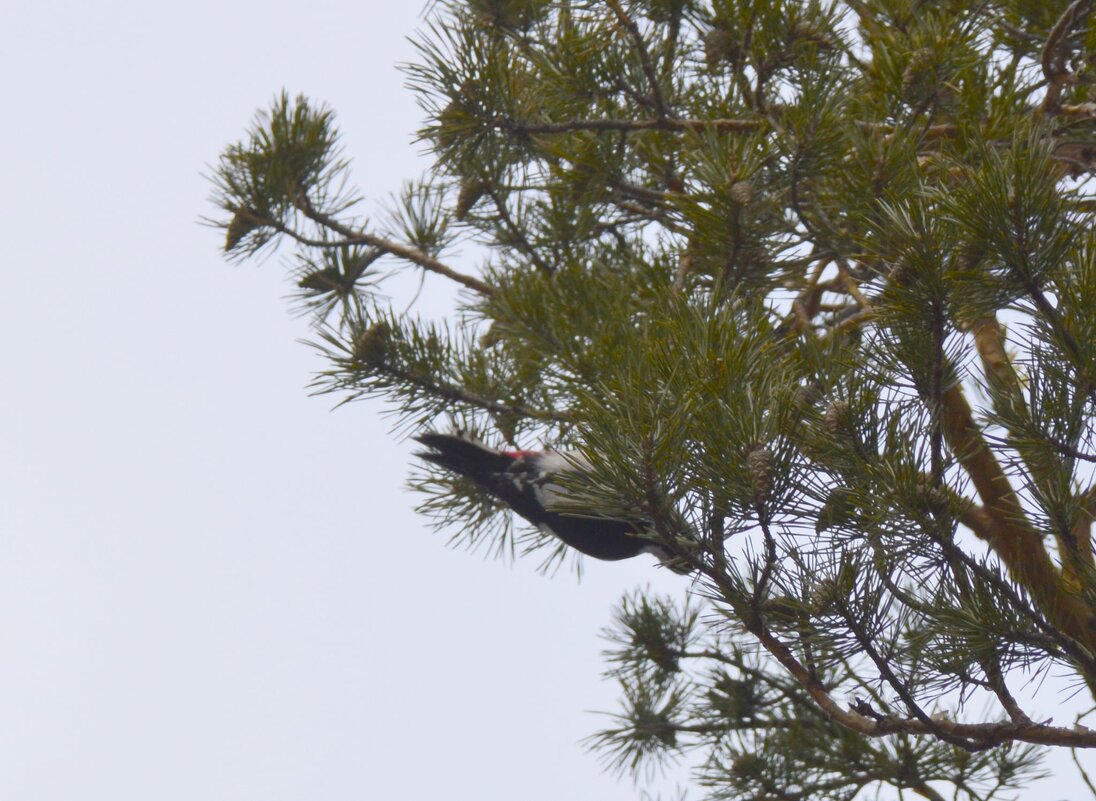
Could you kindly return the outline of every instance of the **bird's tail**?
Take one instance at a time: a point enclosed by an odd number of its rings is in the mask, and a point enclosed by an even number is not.
[[[493,475],[505,472],[513,463],[515,457],[498,451],[459,433],[451,434],[429,432],[413,438],[431,450],[415,453],[418,457],[481,483]]]

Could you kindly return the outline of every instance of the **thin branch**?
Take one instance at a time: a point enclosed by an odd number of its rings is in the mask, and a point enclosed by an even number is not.
[[[761,615],[765,592],[767,591],[777,559],[776,544],[767,521],[763,516],[759,521],[763,533],[765,546],[765,558],[762,573],[755,586],[753,596],[753,602],[754,614]]]
[[[935,731],[921,720],[886,717],[876,720],[840,705],[821,681],[797,659],[788,646],[773,634],[758,616],[750,614],[737,599],[740,595],[725,572],[701,564],[686,553],[684,558],[690,558],[698,569],[711,580],[719,592],[719,598],[730,605],[736,616],[767,652],[776,659],[830,719],[845,727],[869,737],[883,737],[898,733],[917,735],[936,735]],[[1072,747],[1096,748],[1096,731],[1076,728],[1067,729],[1044,724],[1016,722],[985,724],[965,724],[949,721],[933,721],[933,726],[954,737],[991,746],[1011,741]],[[990,571],[978,571],[969,556],[953,546],[959,557],[981,575]],[[1074,648],[1075,658],[1090,667],[1093,660]],[[1006,583],[1003,590],[1020,600]]]
[[[946,731],[919,706],[906,683],[900,680],[891,668],[888,662],[876,649],[871,639],[860,624],[846,608],[842,613],[847,626],[860,645],[862,651],[867,654],[878,670],[881,677],[893,688],[912,715],[940,740],[968,751],[975,751],[993,747],[997,743],[974,743]]]
[[[620,179],[612,179],[608,181],[609,187],[626,195],[631,196],[639,200],[646,201],[661,207],[665,204],[667,199],[666,193],[645,187]]]
[[[355,230],[314,208],[307,198],[301,197],[297,203],[297,208],[312,221],[344,237],[344,244],[365,244],[411,262],[426,270],[443,276],[483,295],[490,296],[494,293],[494,288],[476,278],[454,270],[430,255],[415,247],[394,242],[375,235]],[[270,221],[273,227],[289,235],[303,244],[329,244],[321,242],[311,241],[299,236],[287,227],[275,221]]]
[[[507,404],[494,401],[447,382],[439,382],[386,363],[368,365],[369,371],[374,374],[381,373],[394,380],[409,384],[437,398],[481,409],[490,413],[511,415],[544,421],[568,422],[570,417],[562,413],[540,410],[520,404]],[[354,389],[358,381],[352,370],[348,370],[347,378],[335,385],[318,390],[318,394],[339,391],[345,389]]]
[[[466,405],[498,415],[564,423],[572,421],[569,414],[535,408],[518,403],[503,403],[476,393],[442,378],[433,370],[412,370],[393,360],[387,338],[390,332],[388,322],[380,321],[356,335],[352,347],[343,344],[337,332],[329,329],[321,331],[321,338],[330,346],[314,343],[337,367],[319,374],[311,384],[315,395],[349,392],[348,396],[337,405],[342,405],[351,401],[388,392],[401,385],[410,390],[411,404],[419,403],[428,408],[431,401],[440,410],[439,402]]]
[[[936,139],[953,137],[957,135],[960,127],[951,123],[928,125],[924,128],[918,141],[923,142],[932,141]],[[863,121],[857,121],[854,123],[861,131],[882,133],[890,137],[904,129],[889,123],[883,123]]]
[[[651,95],[659,120],[665,120],[672,116],[663,96],[659,79],[652,62],[650,54],[643,39],[642,33],[636,23],[624,10],[617,0],[606,0],[607,5],[611,8],[621,24],[625,27],[637,50],[643,70],[651,89]]]
[[[1087,120],[1096,119],[1096,103],[1090,102],[1086,102],[1078,104],[1061,104],[1059,108],[1059,113],[1063,116],[1075,116]]]
[[[549,275],[555,272],[554,268],[543,260],[529,241],[523,229],[516,225],[509,212],[506,202],[506,198],[500,196],[498,192],[490,192],[489,194],[499,214],[499,218],[517,244],[519,249],[527,256],[537,269]]]
[[[980,665],[985,673],[990,687],[1013,722],[1022,725],[1032,724],[1032,720],[1023,710],[1008,688],[1000,667],[999,659],[994,654],[994,661],[980,660]]]
[[[1043,73],[1048,82],[1045,96],[1040,108],[1041,113],[1052,114],[1057,113],[1060,107],[1060,98],[1063,85],[1075,80],[1066,69],[1064,54],[1066,40],[1071,30],[1089,10],[1092,0],[1074,0],[1061,15],[1051,30],[1041,53],[1040,60]]]
[[[697,132],[712,130],[722,133],[751,133],[765,127],[766,121],[722,118],[710,119],[679,119],[671,118],[648,120],[604,119],[576,120],[560,122],[530,122],[513,120],[497,116],[490,123],[497,129],[526,135],[545,134],[560,134],[581,131],[628,132],[654,130],[685,132]]]
[[[1071,756],[1085,784],[1094,798],[1096,798],[1096,788],[1081,764],[1077,756],[1076,749],[1071,749]]]

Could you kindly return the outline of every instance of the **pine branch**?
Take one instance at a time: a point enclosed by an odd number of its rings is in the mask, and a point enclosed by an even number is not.
[[[414,247],[390,241],[381,237],[352,229],[314,208],[305,196],[301,195],[297,202],[298,208],[312,221],[344,237],[346,243],[365,244],[411,262],[430,272],[441,275],[482,295],[490,296],[495,290],[479,279],[457,272],[435,258]]]

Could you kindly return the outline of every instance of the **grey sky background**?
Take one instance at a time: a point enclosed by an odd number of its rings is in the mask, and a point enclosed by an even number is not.
[[[588,562],[581,584],[567,571],[545,579],[530,561],[509,567],[445,545],[412,511],[416,498],[403,489],[412,447],[395,439],[379,404],[356,404],[331,412],[332,398],[309,398],[304,385],[323,362],[301,343],[308,325],[286,311],[290,283],[276,256],[262,267],[226,265],[218,232],[196,224],[210,209],[206,169],[281,87],[328,103],[336,110],[357,183],[372,204],[428,165],[411,141],[422,117],[394,64],[415,57],[406,39],[421,23],[419,2],[113,3],[9,3],[0,36],[5,123],[0,127],[1,226],[4,248],[0,302],[0,360],[7,378],[0,402],[0,799],[20,801],[336,801],[385,798],[479,800],[633,799],[641,793],[627,781],[608,776],[578,742],[605,722],[589,710],[614,710],[618,689],[601,678],[600,632],[621,593],[644,584],[680,596],[687,584],[644,559],[618,564]],[[422,308],[441,313],[451,299],[450,289],[428,279]],[[1065,768],[1050,797],[1081,798],[1080,783]]]

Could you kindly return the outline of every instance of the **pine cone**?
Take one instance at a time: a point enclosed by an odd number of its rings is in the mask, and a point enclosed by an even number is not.
[[[748,453],[746,457],[746,463],[751,479],[751,484],[756,502],[765,502],[771,490],[774,470],[772,453],[765,446],[755,445]]]
[[[367,328],[358,338],[354,345],[353,354],[354,361],[362,365],[370,367],[379,367],[384,365],[389,348],[391,331],[390,327],[386,322],[380,321]]]

